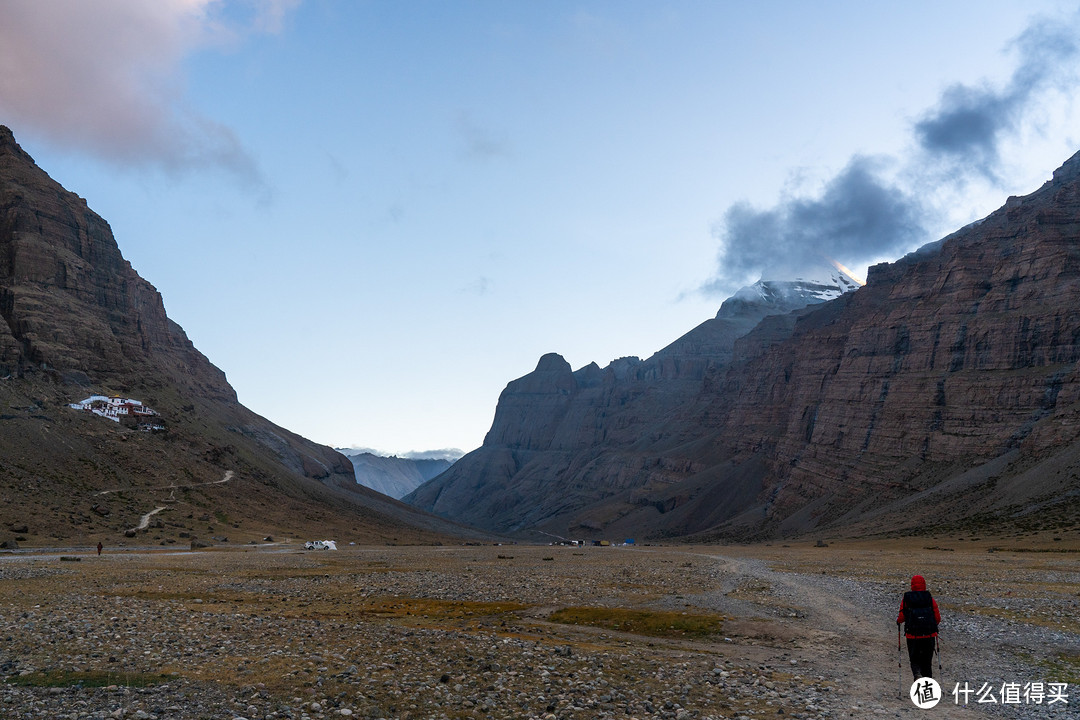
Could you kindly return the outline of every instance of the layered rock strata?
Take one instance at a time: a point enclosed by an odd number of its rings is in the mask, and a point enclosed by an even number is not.
[[[125,261],[107,223],[79,197],[61,187],[18,145],[9,129],[0,125],[0,490],[6,499],[2,518],[28,522],[30,542],[100,537],[134,526],[157,496],[180,521],[160,524],[159,540],[190,536],[209,507],[236,528],[244,518],[267,528],[348,528],[355,536],[376,539],[400,536],[432,538],[449,525],[356,485],[351,464],[343,455],[277,426],[240,405],[224,374],[194,347],[181,327],[167,317],[161,295]],[[98,393],[140,398],[166,418],[168,431],[150,436],[70,409],[69,404]],[[232,481],[218,484],[225,473]]]
[[[1036,193],[1009,201],[989,217],[896,262],[873,267],[866,287],[829,302],[753,320],[753,329],[736,329],[718,342],[697,342],[701,327],[671,347],[691,349],[691,359],[663,351],[646,362],[618,361],[602,371],[593,365],[574,373],[557,355],[544,357],[534,373],[507,386],[483,447],[407,498],[421,507],[501,530],[538,530],[554,534],[755,536],[854,526],[880,530],[934,524],[956,528],[979,517],[1026,523],[1033,508],[1047,510],[1067,524],[1079,516],[1076,445],[1080,432],[1080,314],[1080,157],[1073,157]]]

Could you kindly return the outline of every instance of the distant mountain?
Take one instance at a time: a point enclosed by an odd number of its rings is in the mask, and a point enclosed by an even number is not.
[[[357,483],[395,499],[399,499],[451,467],[460,454],[453,459],[442,458],[428,459],[377,455],[371,452],[358,452],[347,450],[341,450],[352,463]]]
[[[534,372],[509,383],[499,399],[494,422],[482,446],[404,499],[419,507],[484,527],[539,537],[537,531],[570,537],[679,536],[745,539],[806,533],[1033,532],[1080,528],[1080,296],[1080,153],[1034,194],[1010,200],[992,215],[896,262],[872,267],[865,288],[793,310],[811,294],[804,289],[792,294],[767,283],[739,292],[711,319],[645,361],[630,358],[574,371],[559,355],[545,355]]]
[[[767,318],[780,318],[853,291],[859,284],[839,272],[823,268],[818,277],[788,281],[761,281],[745,288],[723,303],[717,314],[644,361],[635,357],[619,358],[602,369],[594,363],[574,372],[560,355],[544,355],[533,373],[510,383],[500,397],[492,426],[481,448],[465,456],[446,472],[403,498],[406,502],[456,520],[499,532],[513,532],[531,528],[576,534],[600,531],[606,522],[585,510],[635,485],[628,469],[643,462],[620,455],[660,432],[664,420],[696,400],[709,373],[730,363],[736,342]],[[608,455],[619,456],[607,465]]]
[[[277,426],[240,405],[224,374],[194,347],[181,327],[167,317],[161,295],[124,260],[107,222],[88,208],[86,202],[51,179],[16,142],[9,129],[0,125],[0,495],[0,536],[9,528],[30,543],[189,542],[189,538],[229,537],[232,541],[277,536],[327,536],[360,541],[430,541],[462,529],[356,485],[351,463],[342,455]],[[122,398],[113,410],[125,417],[134,408],[153,408],[152,422],[126,422],[70,407],[94,396]],[[123,539],[145,514],[157,510],[152,523],[133,540]]]

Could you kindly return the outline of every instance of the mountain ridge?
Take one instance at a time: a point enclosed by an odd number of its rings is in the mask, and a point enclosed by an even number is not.
[[[593,366],[575,372],[547,356],[532,373],[509,384],[501,397],[492,429],[481,448],[405,499],[420,507],[502,531],[744,539],[816,532],[909,532],[920,527],[1027,526],[1044,521],[1070,526],[1078,518],[1076,448],[1080,425],[1080,323],[1072,309],[1080,298],[1080,153],[1033,194],[1010,198],[999,211],[895,262],[872,267],[865,287],[824,303],[757,319],[751,328],[710,345],[709,338],[723,334],[708,321],[672,344],[687,351],[601,371]],[[912,497],[934,497],[933,506],[918,514],[911,513]],[[1039,467],[1054,468],[1053,476],[1038,476]]]
[[[317,528],[367,540],[432,541],[463,529],[356,486],[351,464],[343,455],[277,426],[240,405],[223,372],[195,348],[180,326],[167,317],[161,295],[124,260],[108,223],[89,208],[84,199],[62,188],[18,145],[10,128],[0,126],[0,409],[0,482],[6,502],[0,516],[7,527],[27,528],[23,535],[31,543],[115,541],[157,505],[166,507],[146,531],[153,540],[169,544],[212,535],[259,539],[272,533],[306,534]],[[164,431],[144,432],[68,407],[95,393],[136,399],[159,412]],[[230,482],[218,483],[230,471]]]
[[[610,461],[606,476],[590,488],[587,483],[559,484],[557,491],[533,504],[518,502],[523,498],[536,499],[544,483],[552,480],[552,467],[567,467],[566,473],[587,472],[596,448],[611,440],[617,447],[633,447],[640,434],[654,433],[667,415],[677,412],[682,404],[690,400],[713,366],[729,363],[737,339],[771,316],[793,312],[852,291],[858,284],[830,270],[829,281],[759,281],[723,304],[715,315],[643,361],[635,357],[618,358],[601,370],[594,362],[576,371],[556,352],[541,357],[534,372],[510,383],[500,397],[492,427],[479,450],[469,453],[445,473],[416,489],[402,499],[426,510],[499,532],[516,532],[532,524],[542,531],[563,534],[603,527],[603,523],[579,517],[580,528],[561,524],[566,511],[597,503],[627,490],[639,460],[624,457]],[[614,428],[604,424],[609,411],[618,415]]]
[[[379,455],[371,452],[358,452],[339,449],[352,463],[357,483],[395,499],[399,499],[452,466],[453,461],[443,458],[414,458]]]

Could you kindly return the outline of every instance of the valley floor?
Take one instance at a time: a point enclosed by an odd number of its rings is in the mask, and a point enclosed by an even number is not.
[[[0,553],[0,676],[0,718],[262,719],[267,718],[661,718],[1076,717],[1080,702],[1080,548],[1074,538],[1048,542],[998,548],[980,540],[844,542],[816,548],[810,541],[786,545],[577,548],[540,546],[348,547],[338,551],[304,552],[300,543],[200,552]],[[911,674],[896,648],[895,612],[912,573],[923,574],[943,611],[941,664],[944,698],[934,710],[918,711],[907,697]],[[1044,682],[1041,705],[1021,693],[1013,704],[1012,689]],[[951,691],[971,688],[967,707],[956,703]]]

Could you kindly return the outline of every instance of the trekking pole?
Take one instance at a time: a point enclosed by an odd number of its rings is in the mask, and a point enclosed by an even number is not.
[[[940,647],[939,637],[935,635],[935,650],[937,655],[939,670],[939,682],[943,682],[942,673],[942,669]]]
[[[902,666],[901,643],[901,631],[899,623],[897,624],[898,636],[898,699],[902,699],[903,695],[902,688],[903,683],[902,678]]]

